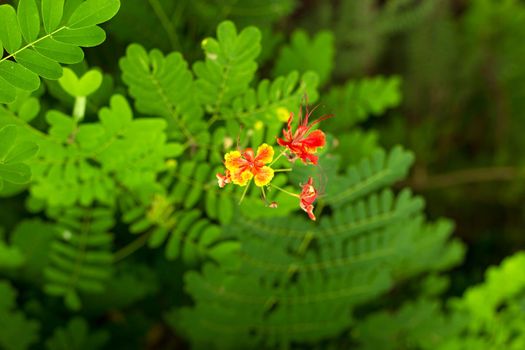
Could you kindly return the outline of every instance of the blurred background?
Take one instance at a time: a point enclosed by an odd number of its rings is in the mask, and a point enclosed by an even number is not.
[[[230,18],[240,28],[250,25],[257,25],[263,32],[263,51],[258,60],[264,77],[276,76],[295,69],[316,71],[321,77],[321,109],[325,112],[339,89],[349,91],[359,78],[381,76],[393,83],[391,91],[377,91],[391,95],[393,108],[375,113],[382,116],[368,121],[355,128],[356,120],[339,120],[331,125],[339,131],[352,131],[352,137],[341,141],[348,161],[355,160],[378,147],[402,144],[415,152],[417,160],[407,184],[427,199],[427,212],[431,219],[444,216],[456,221],[456,233],[469,247],[465,263],[452,275],[457,294],[468,285],[480,281],[486,267],[500,262],[502,258],[524,247],[524,159],[525,140],[523,133],[525,94],[525,3],[517,0],[303,0],[220,0],[207,1],[185,0],[124,1],[118,16],[107,25],[109,40],[100,48],[88,53],[90,64],[100,66],[118,76],[118,58],[124,55],[126,46],[137,41],[148,49],[158,48],[164,52],[181,51],[190,63],[202,57],[199,44],[203,37],[214,35],[217,23]],[[338,108],[355,108],[356,98]]]

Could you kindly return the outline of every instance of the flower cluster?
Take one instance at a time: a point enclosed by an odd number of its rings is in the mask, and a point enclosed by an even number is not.
[[[309,177],[299,194],[289,192],[271,184],[275,172],[288,171],[292,169],[273,169],[272,165],[283,155],[292,163],[299,158],[305,165],[318,165],[317,150],[325,146],[326,138],[322,129],[311,130],[314,125],[332,116],[330,115],[324,116],[310,123],[309,119],[312,112],[307,109],[304,119],[300,108],[298,127],[294,132],[293,128],[294,114],[290,113],[282,137],[277,138],[277,144],[283,148],[281,152],[274,160],[274,151],[273,147],[265,143],[259,146],[255,154],[253,148],[240,149],[226,153],[224,158],[225,172],[216,174],[218,185],[222,188],[230,183],[240,186],[247,186],[241,199],[243,199],[252,181],[261,189],[262,196],[269,208],[275,208],[279,205],[275,202],[267,203],[265,187],[270,186],[298,198],[300,208],[306,212],[311,220],[316,220],[313,204],[318,196],[318,191],[315,187],[313,178]]]

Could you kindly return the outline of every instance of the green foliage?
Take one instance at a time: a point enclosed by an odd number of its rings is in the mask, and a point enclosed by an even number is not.
[[[101,293],[104,289],[105,283],[111,276],[111,265],[113,257],[110,251],[112,238],[108,232],[114,225],[112,212],[105,208],[84,209],[78,208],[72,208],[50,214],[57,218],[57,232],[54,241],[50,247],[49,264],[44,271],[46,279],[45,290],[48,294],[56,296],[63,296],[68,307],[76,311],[82,306],[78,292],[82,291],[88,293]]]
[[[89,333],[89,328],[87,322],[81,318],[74,318],[68,323],[66,327],[57,329],[51,338],[47,340],[46,345],[47,349],[52,350],[63,350],[76,349],[81,350],[102,349],[109,339],[109,334],[104,331],[98,331],[92,334]]]
[[[74,64],[82,61],[84,57],[83,51],[78,46],[86,47],[97,46],[105,40],[105,33],[98,25],[111,19],[117,12],[120,6],[120,0],[87,0],[82,2],[71,0],[42,0],[40,11],[35,0],[20,0],[16,11],[10,4],[0,5],[0,52],[2,56],[0,60],[0,103],[14,102],[16,95],[16,89],[31,91],[38,89],[40,84],[40,77],[53,80],[60,78],[62,74],[62,64]],[[3,56],[2,47],[6,50],[7,54]]]
[[[282,47],[274,67],[273,74],[277,76],[285,74],[294,70],[298,70],[301,72],[305,72],[309,70],[315,71],[319,75],[320,83],[326,83],[332,73],[334,54],[334,37],[332,33],[328,31],[318,32],[314,38],[310,39],[304,31],[298,30],[292,34],[291,39],[290,46],[286,46]]]
[[[79,47],[99,46],[107,37],[98,25],[111,19],[120,8],[119,0],[17,0],[0,7],[0,184],[4,186],[0,193],[0,277],[10,282],[0,282],[0,349],[44,348],[59,349],[149,348],[240,349],[523,349],[523,254],[518,254],[487,273],[486,282],[462,294],[457,270],[449,277],[444,273],[462,262],[466,249],[452,234],[455,224],[432,213],[427,220],[422,197],[405,187],[415,155],[401,146],[381,147],[385,135],[396,143],[412,132],[403,126],[417,118],[399,113],[390,134],[376,128],[393,107],[404,114],[407,103],[437,115],[435,108],[453,95],[458,106],[476,95],[474,90],[449,89],[449,82],[474,77],[490,48],[498,48],[495,62],[514,62],[497,68],[491,76],[497,87],[514,88],[507,106],[518,115],[522,101],[520,54],[522,19],[510,15],[522,6],[515,1],[484,0],[453,13],[433,0],[303,2],[295,15],[283,19],[297,5],[291,0],[174,1],[156,0],[123,2],[120,14],[106,26],[109,44],[85,54]],[[326,132],[326,146],[319,150],[319,164],[313,167],[281,157],[276,141],[291,113],[297,116],[302,102],[320,103],[310,122],[327,113],[335,115],[314,126]],[[275,146],[275,177],[263,193],[231,185],[219,190],[216,174],[223,172],[225,152],[257,147],[264,142]],[[316,222],[308,221],[297,193],[311,176],[319,193],[315,205]],[[369,77],[369,72],[393,72],[406,61],[425,65],[441,53],[433,70],[416,68],[407,75]],[[422,145],[437,140],[434,124],[426,122],[414,139]],[[433,24],[418,32],[407,32],[434,16],[449,24],[435,32]],[[454,61],[465,49],[465,71],[456,77]],[[508,142],[518,147],[520,127]],[[463,33],[460,41],[448,40],[457,29]],[[395,34],[396,41],[394,53],[387,43]],[[378,69],[384,58],[389,70]],[[290,34],[290,43],[276,47]],[[501,152],[499,161],[512,159]],[[425,87],[433,91],[426,99]]]
[[[315,343],[335,336],[353,325],[352,311],[357,307],[383,294],[397,284],[424,271],[445,269],[461,260],[463,251],[459,245],[447,242],[452,227],[444,222],[433,225],[426,224],[420,217],[422,201],[405,190],[396,196],[385,188],[405,173],[412,158],[396,148],[389,158],[387,176],[381,177],[368,170],[361,177],[353,176],[354,186],[343,186],[349,190],[339,196],[327,192],[324,205],[332,206],[333,215],[323,215],[319,227],[313,227],[295,217],[263,219],[253,219],[238,213],[238,218],[226,229],[241,242],[240,258],[242,263],[238,270],[234,273],[211,264],[205,265],[202,273],[190,272],[186,274],[186,288],[196,301],[196,307],[171,311],[167,319],[176,329],[180,329],[189,337],[196,348],[263,348],[290,347],[294,344]],[[375,161],[379,169],[385,166],[383,153],[362,164],[361,168]]]
[[[17,139],[17,127],[14,125],[8,125],[0,128],[0,188],[1,190],[5,181],[15,184],[26,184],[31,178],[31,170],[25,162],[36,154],[38,150],[38,146],[33,142],[28,141],[24,142],[19,142]]]
[[[40,326],[37,321],[27,318],[24,313],[16,309],[16,298],[17,294],[14,288],[6,281],[0,281],[0,345],[3,349],[10,350],[22,350],[27,349],[38,340],[38,334]]]
[[[521,272],[525,264],[525,254],[519,253],[504,260],[500,266],[488,268],[484,282],[467,290],[463,296],[451,299],[446,309],[439,303],[424,297],[414,302],[407,302],[395,313],[382,311],[372,315],[359,325],[354,333],[361,343],[363,349],[437,349],[442,350],[479,349],[521,349],[524,344],[523,332],[524,326],[522,313],[525,284]],[[379,328],[383,332],[376,332]]]
[[[193,68],[197,77],[196,86],[198,90],[201,103],[205,105],[206,111],[212,114],[217,113],[221,110],[223,105],[228,103],[236,96],[245,90],[254,76],[257,66],[255,59],[261,51],[260,42],[261,34],[255,27],[249,27],[237,34],[236,28],[232,22],[222,22],[217,29],[217,40],[212,38],[204,39],[202,44],[206,57],[204,62],[196,62]]]
[[[100,109],[98,123],[81,123],[69,116],[57,111],[50,110],[45,117],[51,127],[48,134],[40,140],[41,151],[38,157],[38,162],[33,166],[34,176],[31,192],[34,197],[46,201],[53,206],[62,205],[71,205],[77,203],[87,206],[96,201],[107,204],[114,203],[116,194],[121,192],[123,187],[130,190],[155,187],[155,174],[165,169],[164,159],[179,151],[176,144],[166,143],[166,137],[163,131],[166,127],[165,121],[160,119],[133,119],[133,114],[125,98],[119,95],[111,97],[110,107]]]

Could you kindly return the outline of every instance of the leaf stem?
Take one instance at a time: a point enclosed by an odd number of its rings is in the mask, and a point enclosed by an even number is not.
[[[153,231],[148,231],[137,238],[113,254],[113,262],[115,263],[120,261],[132,254],[139,249],[144,246],[150,237]]]
[[[53,36],[55,34],[63,30],[63,29],[67,29],[69,27],[63,26],[48,34],[28,44],[9,55],[0,59],[0,63],[9,59],[10,58],[14,57],[19,53],[33,46],[39,42]]]
[[[84,118],[86,109],[87,98],[84,96],[79,96],[75,98],[75,100],[73,112],[73,116],[76,121],[79,122]]]

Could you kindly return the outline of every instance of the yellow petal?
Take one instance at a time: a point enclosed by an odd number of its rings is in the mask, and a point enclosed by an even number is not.
[[[253,174],[248,170],[247,170],[240,172],[241,171],[233,172],[231,175],[231,179],[233,183],[238,185],[240,186],[244,186],[253,178]]]
[[[238,168],[242,166],[243,162],[243,160],[240,152],[238,151],[229,151],[225,156],[225,167],[232,173],[238,170]]]
[[[273,179],[274,175],[274,170],[268,166],[264,166],[264,167],[259,168],[256,173],[254,178],[256,186],[257,186],[261,187],[266,185]]]
[[[269,145],[265,143],[258,147],[256,158],[256,159],[264,163],[265,164],[269,163],[273,160],[274,152],[273,147]]]

